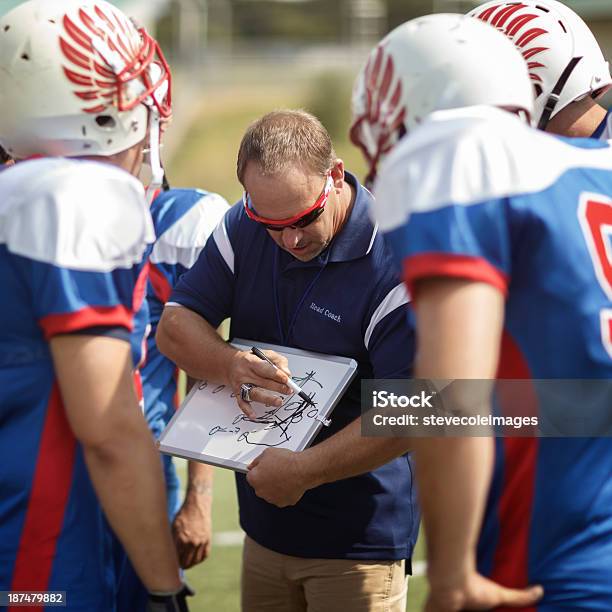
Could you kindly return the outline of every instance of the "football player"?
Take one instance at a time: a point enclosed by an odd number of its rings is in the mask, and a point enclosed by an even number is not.
[[[220,195],[196,189],[183,189],[169,188],[156,198],[151,208],[151,212],[158,237],[150,257],[150,275],[147,293],[151,328],[148,336],[146,361],[141,371],[142,375],[146,417],[152,431],[157,439],[171,418],[177,406],[177,367],[159,352],[155,340],[156,329],[164,307],[178,278],[194,264],[208,239],[230,206]],[[182,531],[181,525],[185,522],[185,530],[191,530],[189,516],[193,511],[194,523],[209,521],[209,517],[202,516],[198,501],[203,494],[205,506],[210,504],[210,488],[212,484],[212,468],[199,464],[190,466],[191,478],[175,530]],[[169,515],[173,520],[179,510],[178,481],[171,457],[164,456]],[[204,544],[199,551],[185,550],[181,560],[182,567],[188,568],[202,560],[207,554]]]
[[[0,143],[18,163],[0,174],[0,280],[5,288],[0,327],[0,393],[2,476],[0,589],[23,591],[65,591],[70,610],[113,611],[116,586],[110,540],[101,509],[125,546],[150,595],[150,607],[155,610],[186,610],[185,594],[169,529],[159,459],[135,397],[130,340],[134,315],[145,297],[146,267],[141,262],[155,236],[142,185],[134,178],[139,172],[147,144],[156,160],[160,121],[170,116],[169,71],[156,42],[107,1],[71,0],[60,3],[29,0],[0,18]]]
[[[575,137],[592,137],[607,140],[612,138],[612,127],[608,112],[597,101],[612,85],[609,66],[597,41],[585,22],[568,6],[556,0],[524,0],[516,2],[493,0],[475,8],[469,14],[490,24],[510,38],[527,62],[534,90],[535,104],[534,122],[537,127],[552,133]]]
[[[149,257],[149,279],[147,284],[146,305],[147,316],[146,345],[140,372],[142,383],[144,413],[150,430],[157,440],[172,417],[178,405],[177,383],[178,371],[177,366],[158,351],[155,335],[162,311],[179,277],[195,263],[208,238],[230,207],[220,195],[201,190],[171,188],[164,177],[165,189],[155,198],[151,206],[151,213],[157,237]],[[180,484],[172,458],[167,455],[161,455],[166,489],[167,507],[181,568],[187,569],[205,560],[209,554],[212,534],[211,515],[212,505],[213,467],[196,462],[188,462],[187,488],[183,502],[179,497]],[[146,591],[130,564],[125,564],[122,570],[122,577],[118,600],[118,612],[136,612],[143,609],[146,602]]]
[[[533,114],[529,78],[520,55],[507,39],[477,20],[453,15],[435,15],[410,21],[390,33],[373,52],[355,87],[353,137],[373,162],[386,155],[376,186],[374,214],[400,262],[416,308],[418,345],[416,377],[432,379],[610,379],[612,375],[612,266],[610,240],[612,217],[612,151],[608,145],[590,140],[557,139],[530,128],[524,120]],[[487,609],[510,603],[530,609],[543,591],[536,586],[519,592],[507,590],[537,584],[544,588],[537,610],[612,609],[612,584],[608,578],[612,555],[612,441],[608,438],[468,438],[414,439],[420,495],[426,522],[431,593],[428,610]],[[596,403],[576,402],[596,416],[610,410],[609,388]]]

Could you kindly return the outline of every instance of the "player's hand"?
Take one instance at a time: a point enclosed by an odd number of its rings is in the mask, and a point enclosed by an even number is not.
[[[275,364],[280,370],[275,369],[272,365],[254,355],[248,351],[238,351],[231,362],[228,378],[231,387],[236,396],[237,403],[241,410],[250,418],[254,418],[255,414],[249,402],[243,401],[240,394],[242,384],[250,384],[255,385],[250,392],[251,401],[258,402],[271,406],[278,407],[282,405],[283,400],[273,392],[289,395],[293,391],[286,385],[289,375],[288,362],[286,358],[273,351],[268,350],[263,351]]]
[[[211,499],[203,502],[195,502],[186,500],[173,521],[172,530],[177,550],[180,567],[184,569],[188,569],[202,562],[209,556],[212,543],[212,534]]]
[[[465,577],[455,583],[446,577],[441,577],[440,581],[436,580],[435,576],[430,576],[430,592],[425,609],[426,612],[457,612],[463,610],[488,610],[500,607],[515,607],[519,608],[532,606],[542,598],[544,592],[542,586],[533,586],[522,589],[512,589],[504,587],[475,572],[472,572]]]
[[[266,501],[279,507],[284,507],[296,504],[307,490],[312,486],[301,463],[301,453],[279,448],[268,448],[248,465],[247,481],[254,489],[256,494]]]
[[[193,590],[186,584],[183,584],[180,590],[172,593],[149,593],[147,607],[147,612],[189,612],[186,598],[195,594]]]

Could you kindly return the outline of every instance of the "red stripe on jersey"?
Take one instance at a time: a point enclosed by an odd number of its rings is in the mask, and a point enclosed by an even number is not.
[[[122,305],[104,307],[100,306],[90,306],[74,312],[48,315],[40,319],[39,323],[43,329],[44,335],[47,340],[58,334],[74,332],[92,327],[124,327],[131,332],[133,327],[133,315],[131,311]]]
[[[21,591],[44,591],[48,589],[58,539],[61,533],[65,511],[72,483],[76,446],[76,440],[68,423],[58,387],[54,384],[50,396],[40,442],[39,451],[23,528],[20,539],[10,590]],[[42,611],[43,606],[30,609]]]
[[[149,278],[155,294],[160,301],[165,304],[169,299],[172,292],[172,287],[164,274],[155,264],[151,263],[150,266],[150,274]]]
[[[506,275],[483,258],[443,253],[425,253],[405,258],[403,266],[404,278],[408,286],[411,295],[415,295],[414,290],[414,283],[422,278],[441,277],[451,277],[460,278],[477,282],[484,282],[498,288],[505,296],[507,292],[508,280]]]
[[[132,307],[134,313],[138,312],[146,296],[147,282],[149,278],[149,270],[150,266],[148,260],[141,270],[136,281],[133,294],[133,303]]]
[[[528,586],[529,582],[528,572],[529,540],[534,498],[537,456],[539,443],[538,438],[503,438],[503,477],[502,492],[498,505],[499,535],[493,561],[491,579],[507,587],[520,588]],[[501,357],[497,378],[531,380],[530,370],[518,346],[507,332],[504,332],[501,349]],[[537,414],[537,402],[535,392],[523,393],[521,399],[529,402],[528,414]],[[500,400],[504,409],[504,402],[509,406],[503,411],[513,410],[509,405],[511,398],[501,395]],[[535,608],[520,608],[524,612],[534,612]],[[511,608],[497,608],[498,612],[509,612]]]
[[[604,346],[611,358],[612,358],[612,309],[605,309],[601,311],[601,329],[603,342]]]

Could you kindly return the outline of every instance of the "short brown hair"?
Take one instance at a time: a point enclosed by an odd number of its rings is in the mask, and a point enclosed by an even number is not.
[[[323,175],[331,168],[336,157],[331,139],[326,129],[316,117],[303,110],[292,110],[284,109],[270,112],[254,122],[247,128],[240,145],[237,162],[237,177],[242,184],[246,167],[249,161],[257,162],[263,174],[267,175],[274,174],[291,164],[305,166],[316,173]]]

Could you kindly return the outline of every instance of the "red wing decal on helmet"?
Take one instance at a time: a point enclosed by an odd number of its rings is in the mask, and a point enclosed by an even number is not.
[[[60,37],[60,47],[67,62],[63,67],[64,74],[73,85],[77,86],[72,93],[80,99],[92,103],[81,109],[87,113],[101,113],[110,105],[116,105],[119,89],[122,85],[119,76],[125,67],[134,63],[138,55],[138,40],[134,40],[134,36],[130,36],[128,25],[123,23],[121,18],[114,10],[111,18],[98,6],[94,6],[95,18],[84,9],[78,11],[78,20],[65,15],[63,19],[65,34]],[[94,38],[99,43],[94,45]]]
[[[531,43],[541,36],[549,32],[545,29],[538,27],[527,28],[524,32],[520,32],[533,20],[537,18],[538,14],[530,13],[515,14],[520,10],[528,8],[525,4],[520,3],[492,5],[476,17],[492,25],[509,37],[521,53],[526,61],[550,48],[544,46],[525,48]],[[527,62],[531,80],[535,82],[542,82],[542,78],[534,71],[540,68],[545,68],[545,64],[535,61]],[[512,18],[506,26],[506,22]]]
[[[527,5],[521,4],[517,4],[513,5],[510,5],[499,11],[491,21],[491,25],[494,25],[495,27],[502,28],[505,24],[508,19],[516,12],[525,7]]]
[[[523,56],[525,60],[529,59],[534,56],[538,54],[548,50],[548,47],[533,47],[523,52]]]
[[[547,30],[540,28],[531,28],[523,34],[515,41],[515,45],[520,47],[524,47],[531,42],[536,38],[542,35],[547,33]]]
[[[402,91],[402,84],[396,73],[392,56],[386,54],[383,46],[379,46],[374,59],[369,61],[366,67],[366,80],[367,102],[365,111],[366,119],[372,124],[377,124],[384,126],[380,133],[379,147],[381,152],[388,150],[392,145],[391,137],[404,121],[406,109],[399,107]]]
[[[499,6],[491,6],[484,11],[480,14],[475,16],[477,17],[476,18],[480,19],[488,23],[491,16]]]
[[[527,14],[523,15],[520,15],[514,18],[508,25],[505,32],[507,36],[513,38],[518,32],[522,28],[528,24],[529,22],[538,17],[538,15],[534,14]]]

